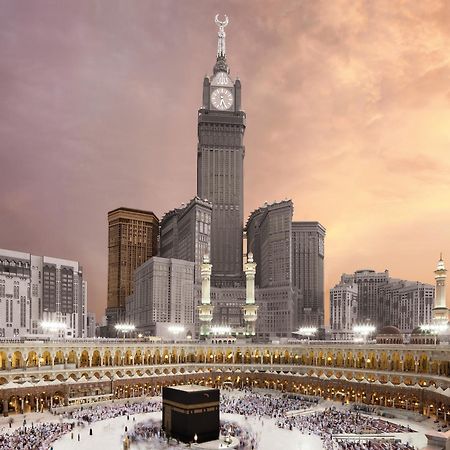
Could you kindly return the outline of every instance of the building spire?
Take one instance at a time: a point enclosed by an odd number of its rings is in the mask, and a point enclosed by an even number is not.
[[[229,21],[227,14],[223,21],[219,20],[219,13],[215,17],[215,23],[219,28],[218,35],[217,56],[216,63],[214,67],[214,75],[218,72],[224,72],[229,73],[229,69],[226,60],[226,47],[225,40],[226,34],[224,28],[228,25]]]

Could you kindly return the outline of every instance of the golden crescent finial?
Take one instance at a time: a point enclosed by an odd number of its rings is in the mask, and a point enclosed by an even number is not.
[[[220,21],[219,18],[219,14],[216,14],[215,19],[215,23],[216,23],[218,27],[222,29],[228,25],[229,21],[228,17],[229,16],[225,15],[225,19],[224,21]]]

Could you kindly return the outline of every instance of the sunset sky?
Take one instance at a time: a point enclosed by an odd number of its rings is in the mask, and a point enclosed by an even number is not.
[[[325,296],[343,273],[363,268],[386,269],[395,277],[434,283],[433,273],[441,250],[450,267],[450,1],[363,1],[213,0],[43,1],[23,2],[0,0],[0,248],[10,249],[81,261],[89,287],[89,307],[100,319],[106,305],[107,271],[107,211],[120,206],[152,210],[159,216],[193,197],[196,192],[196,124],[204,74],[212,73],[217,43],[216,13],[228,14],[227,54],[232,76],[241,78],[243,107],[247,114],[245,170],[245,216],[266,201],[293,199],[295,220],[318,220],[326,227]]]

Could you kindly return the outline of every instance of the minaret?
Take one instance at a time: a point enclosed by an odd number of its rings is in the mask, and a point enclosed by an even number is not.
[[[258,307],[255,303],[255,284],[256,264],[253,260],[253,254],[250,252],[247,257],[247,261],[244,266],[244,270],[246,277],[246,304],[242,307],[244,316],[245,326],[245,334],[250,337],[255,335],[256,324]]]
[[[447,324],[448,320],[448,310],[446,302],[446,288],[445,284],[447,275],[446,276],[447,271],[444,264],[441,252],[440,258],[438,262],[436,270],[434,271],[435,275],[436,284],[435,293],[435,300],[433,310],[433,321],[437,324]]]
[[[201,305],[197,306],[199,314],[200,326],[200,337],[206,337],[209,333],[213,316],[213,305],[211,305],[210,292],[210,287],[212,267],[208,255],[204,255],[203,262],[201,266],[202,292]]]

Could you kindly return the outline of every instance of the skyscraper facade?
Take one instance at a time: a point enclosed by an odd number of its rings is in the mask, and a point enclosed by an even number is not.
[[[432,318],[432,312],[435,289],[433,285],[428,284],[415,281],[401,280],[390,280],[387,284],[379,286],[378,292],[379,312],[378,310],[377,324],[379,328],[391,325],[396,326],[403,334],[408,334],[421,325],[430,323]]]
[[[33,335],[48,334],[49,331],[42,326],[42,322],[55,322],[66,327],[58,333],[66,337],[86,337],[87,305],[87,283],[83,278],[83,272],[79,262],[44,256],[38,256],[27,253],[0,249],[0,337],[15,337]]]
[[[293,205],[291,199],[286,201],[276,202],[272,204],[266,204],[252,213],[249,218],[246,225],[247,237],[247,244],[248,252],[252,252],[257,266],[255,281],[256,285],[260,288],[291,285],[292,281],[292,225]]]
[[[121,207],[108,213],[108,293],[106,314],[108,324],[110,328],[116,323],[124,319],[125,313],[125,299],[133,292],[134,270],[157,253],[159,222],[155,214],[151,212]]]
[[[364,269],[356,271],[354,274],[343,274],[341,277],[341,283],[352,284],[356,284],[358,288],[358,320],[362,322],[369,322],[373,323],[378,320],[380,309],[378,298],[378,290],[379,286],[386,284],[390,279],[388,270],[378,273],[373,270]]]
[[[212,203],[211,241],[211,253],[210,257],[213,268],[213,285],[234,286],[242,280],[243,230],[243,163],[245,150],[243,141],[245,129],[245,114],[241,109],[241,84],[239,80],[232,80],[227,62],[225,47],[225,33],[224,28],[228,22],[227,17],[224,22],[216,21],[219,27],[217,56],[212,75],[204,78],[202,105],[198,112],[197,182],[197,196]]]
[[[209,255],[211,250],[211,228],[212,204],[197,197],[196,197],[187,204],[173,210],[164,215],[160,223],[160,249],[159,256],[166,258],[172,258],[194,262],[195,264],[195,277],[194,282],[201,283],[200,268],[204,255]]]
[[[294,327],[307,326],[314,326],[320,328],[324,326],[324,248],[325,228],[318,222],[292,222],[292,279],[294,288],[297,290],[297,302],[296,300]]]
[[[293,330],[296,295],[292,282],[292,227],[293,205],[291,200],[286,200],[265,205],[252,212],[246,224],[247,242],[247,253],[252,252],[257,265],[255,278],[256,290],[256,302],[259,306],[258,319],[256,326],[256,337],[261,340],[267,340],[280,337],[285,338],[290,337]]]

